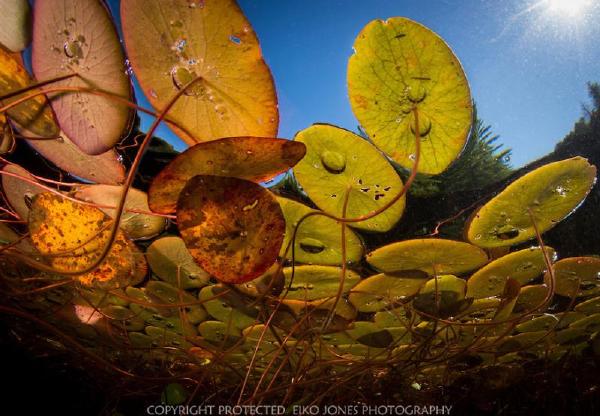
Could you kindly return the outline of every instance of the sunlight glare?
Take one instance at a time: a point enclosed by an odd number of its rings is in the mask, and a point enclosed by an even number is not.
[[[586,10],[590,5],[590,0],[547,0],[547,7],[549,11],[555,14],[560,15],[564,17],[575,18],[580,17]]]

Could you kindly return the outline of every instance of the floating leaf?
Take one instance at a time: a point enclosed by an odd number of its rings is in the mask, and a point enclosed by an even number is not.
[[[0,155],[4,155],[13,152],[16,144],[13,131],[4,113],[0,113]]]
[[[555,293],[565,296],[588,296],[600,294],[600,258],[592,257],[574,257],[562,259],[553,265],[555,277]],[[549,276],[548,271],[545,275]]]
[[[244,294],[254,297],[270,294],[277,297],[283,290],[285,279],[279,262],[275,262],[264,274],[250,281],[236,285],[236,290],[237,290]]]
[[[148,248],[146,252],[146,257],[152,271],[163,280],[175,286],[185,289],[196,288],[204,286],[208,283],[210,276],[196,264],[193,258],[187,249],[184,242],[181,238],[174,236],[170,236],[155,240]]]
[[[465,301],[466,285],[466,281],[455,276],[449,275],[443,275],[429,280],[420,291],[413,301],[413,307],[417,310],[427,314],[444,318],[456,315],[459,312],[469,306]]]
[[[484,266],[470,277],[467,282],[467,297],[482,298],[501,295],[504,289],[505,284],[508,278],[514,278],[519,284],[524,285],[542,273],[546,268],[546,266],[543,253],[539,247],[533,247],[511,253],[497,259]],[[547,246],[546,251],[550,259],[554,258],[556,252],[552,248]]]
[[[71,74],[78,75],[56,83],[52,86],[93,88],[117,95],[127,100],[131,100],[131,88],[123,51],[109,12],[103,2],[96,0],[45,0],[36,4],[34,10],[33,42],[32,47],[32,68],[37,79],[44,80]],[[106,152],[118,142],[127,126],[131,112],[129,107],[108,98],[83,92],[70,92],[51,95],[51,103],[61,127],[70,138],[84,153],[96,155]]]
[[[189,251],[202,268],[220,280],[229,283],[241,283],[251,280],[265,272],[276,260],[282,244],[285,227],[285,221],[279,205],[271,193],[259,185],[242,179],[224,177],[199,175],[190,180],[181,193],[177,206],[177,219],[178,227]]]
[[[573,158],[547,164],[523,176],[512,183],[499,194],[474,213],[466,231],[467,239],[478,246],[485,247],[511,246],[531,239],[536,236],[534,222],[541,233],[550,229],[576,209],[586,197],[595,182],[596,168],[585,159],[580,157]]]
[[[22,220],[27,220],[29,212],[29,206],[34,196],[43,191],[43,189],[30,183],[23,179],[3,174],[1,180],[4,193],[9,203]],[[2,168],[2,171],[21,176],[35,183],[39,183],[27,170],[16,164],[8,164]]]
[[[345,196],[349,192],[346,218],[352,218],[367,214],[384,206],[402,190],[403,186],[401,179],[393,168],[379,151],[367,141],[349,131],[330,125],[316,124],[298,133],[294,140],[304,143],[307,148],[307,154],[294,169],[294,174],[299,183],[314,203],[325,212],[338,216],[342,216]],[[371,231],[388,231],[398,222],[404,210],[405,200],[404,195],[400,200],[382,213],[371,219],[361,222],[349,223],[350,226]]]
[[[468,243],[450,240],[438,239],[417,239],[398,242],[381,247],[366,255],[366,260],[375,268],[384,272],[392,272],[406,270],[421,270],[429,274],[446,274],[450,273],[461,274],[480,267],[488,261],[487,254],[479,248]]]
[[[206,286],[199,291],[199,300],[203,301],[202,305],[211,316],[218,320],[227,324],[234,328],[243,329],[254,324],[258,315],[258,309],[246,307],[240,297],[236,295],[232,291],[219,286]],[[234,307],[237,303],[240,307]]]
[[[407,298],[416,294],[427,280],[427,275],[420,271],[413,270],[404,272],[389,274],[382,273],[363,280],[353,287],[349,295],[350,302],[361,312],[375,312],[401,302]]]
[[[328,266],[304,265],[293,268],[289,267],[284,269],[284,273],[286,281],[284,290],[289,290],[286,295],[286,299],[302,300],[306,301],[331,297],[336,297],[341,281],[341,268]],[[356,273],[350,270],[346,270],[345,275],[343,292],[347,292],[352,287],[360,280],[360,276]]]
[[[317,214],[304,220],[297,231],[295,244],[294,261],[301,263],[328,265],[342,265],[341,224],[329,218]],[[286,224],[286,232],[280,255],[284,254],[299,220],[308,213],[316,211],[298,202],[285,198],[277,198],[282,209]],[[363,246],[361,240],[351,229],[346,228],[346,262],[359,262],[363,254]],[[287,254],[289,260],[292,256],[291,247]]]
[[[228,349],[235,345],[240,343],[242,336],[240,329],[221,321],[205,321],[198,326],[198,330],[201,336],[207,341],[215,346]]]
[[[165,227],[166,223],[164,218],[156,216],[124,211],[121,216],[120,226],[128,237],[132,239],[148,239],[161,233]],[[88,185],[78,187],[75,191],[75,197],[84,201],[106,206],[116,207],[119,203],[123,190],[123,186],[101,185]],[[134,188],[130,188],[126,200],[125,209],[135,209],[149,212],[148,199],[146,193]],[[99,207],[102,211],[112,218],[116,217],[114,209]]]
[[[0,16],[0,44],[12,51],[17,52],[26,48],[30,41],[31,20],[29,2],[26,0],[0,0],[0,9],[2,13]]]
[[[347,77],[350,100],[353,111],[359,122],[376,145],[405,168],[411,168],[415,158],[415,133],[417,129],[414,111],[418,111],[419,129],[422,140],[418,172],[429,174],[440,174],[458,157],[466,142],[472,119],[472,104],[468,83],[458,60],[450,49],[440,37],[422,25],[403,17],[395,17],[385,21],[373,20],[359,34],[354,44],[354,53],[349,60]]]
[[[34,246],[43,255],[49,256],[50,264],[59,271],[74,272],[85,269],[96,261],[108,240],[110,232],[110,220],[103,212],[93,207],[78,204],[51,193],[40,193],[34,197],[29,216],[29,233]],[[120,231],[104,261],[95,270],[77,277],[78,281],[85,285],[92,285],[109,289],[137,283],[142,280],[146,272],[146,264],[143,256],[137,249]]]
[[[144,92],[154,107],[160,110],[181,89],[194,79],[202,78],[190,87],[171,109],[168,116],[189,131],[193,138],[176,128],[177,133],[189,144],[226,137],[249,135],[271,137],[276,136],[278,127],[278,112],[276,95],[271,74],[262,57],[257,38],[249,23],[234,0],[210,1],[199,3],[182,0],[172,1],[167,4],[160,0],[133,0],[120,3],[124,35],[129,59]]]
[[[585,314],[589,315],[591,314],[600,313],[600,296],[598,296],[587,300],[576,305],[575,307],[575,311]]]
[[[158,299],[159,303],[166,304],[176,304],[181,303],[190,305],[175,309],[177,314],[182,313],[181,311],[185,311],[185,319],[192,324],[197,324],[206,319],[207,313],[201,305],[192,305],[190,304],[197,303],[197,299],[189,293],[165,282],[159,281],[149,281],[145,287],[145,292],[149,297]]]
[[[149,203],[153,211],[161,213],[170,213],[175,211],[178,196],[188,180],[197,175],[210,175],[232,177],[249,180],[257,183],[268,180],[294,166],[305,154],[306,150],[303,144],[283,139],[256,137],[230,137],[209,142],[197,144],[179,155],[155,177],[149,190]]]
[[[542,284],[540,285],[530,285],[522,287],[513,310],[514,313],[521,313],[532,310],[539,307],[538,311],[542,309],[540,307],[547,296],[549,289],[546,285]]]

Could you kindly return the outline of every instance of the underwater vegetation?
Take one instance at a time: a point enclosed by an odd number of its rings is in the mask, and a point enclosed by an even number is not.
[[[234,0],[127,0],[121,2],[123,44],[109,11],[101,0],[43,0],[32,7],[26,0],[5,2],[12,12],[0,17],[0,61],[1,186],[0,262],[2,314],[12,320],[10,328],[39,349],[68,351],[81,366],[133,396],[162,391],[165,402],[305,405],[369,401],[385,390],[389,400],[410,399],[411,389],[449,385],[472,373],[494,386],[507,386],[521,378],[525,363],[555,363],[568,358],[600,354],[600,252],[563,253],[548,244],[544,236],[580,207],[597,182],[597,166],[575,153],[515,176],[505,165],[509,150],[498,153],[488,129],[476,118],[467,80],[459,61],[445,41],[423,25],[402,16],[372,21],[357,35],[347,69],[349,102],[365,137],[331,124],[313,123],[290,140],[277,137],[279,118],[275,85],[253,29]],[[392,232],[402,223],[413,186],[429,197],[451,197],[455,184],[486,168],[478,178],[483,185],[509,177],[511,181],[455,215],[469,216],[455,238],[418,234],[399,237]],[[162,121],[190,146],[179,155],[153,134]],[[131,78],[133,73],[153,108],[142,108],[135,101]],[[156,120],[145,134],[138,130],[136,111],[152,115]],[[19,53],[31,42],[31,74]],[[287,187],[273,181],[286,174]],[[593,109],[590,124],[598,121]]]

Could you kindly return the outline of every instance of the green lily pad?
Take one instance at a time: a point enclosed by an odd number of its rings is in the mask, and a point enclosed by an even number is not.
[[[375,268],[384,272],[392,272],[406,270],[421,270],[431,275],[436,274],[461,274],[480,267],[488,262],[488,256],[484,251],[477,247],[467,243],[457,241],[431,238],[433,239],[417,239],[398,242],[381,247],[367,254],[366,259]]]
[[[289,290],[286,295],[286,299],[301,300],[307,301],[337,296],[339,286],[341,283],[341,268],[329,266],[304,265],[293,268],[289,267],[284,269],[285,281],[285,290]],[[343,294],[347,292],[360,280],[360,276],[356,273],[350,270],[346,270],[345,274]],[[292,271],[294,271],[294,277],[292,282]]]
[[[429,280],[428,280],[413,301],[413,306],[416,310],[427,314],[444,318],[454,316],[462,310],[466,309],[469,305],[465,299],[466,287],[466,281],[453,275],[443,275]]]
[[[569,328],[582,328],[589,333],[596,332],[600,330],[600,313],[595,313],[585,317],[570,324]]]
[[[554,328],[557,324],[559,322],[559,318],[555,315],[549,314],[545,314],[521,323],[516,326],[515,330],[521,333],[526,332],[547,331]]]
[[[5,196],[9,203],[22,220],[27,220],[30,211],[29,206],[32,202],[33,197],[39,193],[44,192],[43,189],[19,178],[7,175],[2,175],[2,187]],[[8,164],[2,168],[2,171],[21,176],[35,183],[39,183],[27,170],[16,164]]]
[[[417,324],[420,318],[416,315],[412,317],[406,307],[400,307],[393,309],[380,311],[375,314],[373,319],[375,323],[379,326],[383,328],[392,327],[404,327],[409,326],[410,323]]]
[[[276,260],[281,247],[285,230],[285,221],[280,207],[272,194],[258,184],[241,179],[225,177],[199,175],[190,180],[180,194],[177,206],[177,222],[180,233],[189,251],[202,268],[221,281],[237,284],[251,280],[263,274]]]
[[[537,247],[533,247],[511,253],[497,259],[489,263],[480,269],[469,278],[467,282],[467,297],[482,298],[501,295],[504,289],[505,284],[508,278],[515,279],[519,284],[524,285],[542,273],[547,268],[541,248]],[[553,259],[555,255],[555,250],[547,246],[546,251],[549,258]]]
[[[213,318],[239,329],[243,329],[255,324],[258,316],[258,309],[246,307],[240,299],[232,291],[224,292],[228,289],[218,286],[206,286],[199,291],[199,299],[203,301],[202,305]]]
[[[153,345],[165,347],[183,348],[186,349],[190,348],[193,345],[188,341],[181,335],[176,332],[170,330],[163,327],[151,326],[147,326],[145,329],[146,334],[153,339]]]
[[[102,313],[112,320],[112,324],[118,327],[125,328],[126,331],[140,331],[144,329],[145,325],[145,321],[139,317],[132,311],[128,308],[122,306],[114,305],[110,305],[105,308],[100,309]]]
[[[124,211],[121,217],[120,226],[128,237],[134,240],[141,239],[149,239],[161,233],[166,225],[165,219],[161,217],[131,212]],[[78,199],[100,205],[117,207],[124,187],[109,185],[85,185],[77,188],[74,195]],[[146,193],[132,187],[128,192],[125,204],[125,209],[133,209],[145,211],[150,211],[148,204],[148,198]],[[114,209],[100,207],[100,209],[113,219],[115,215]]]
[[[179,405],[185,403],[189,394],[181,384],[177,383],[169,383],[162,392],[161,397],[161,403],[174,406]]]
[[[531,310],[539,306],[543,301],[546,297],[548,293],[548,287],[544,284],[535,285],[523,286],[520,291],[518,298],[513,310],[514,313],[520,313]]]
[[[145,293],[156,298],[162,303],[171,304],[183,303],[190,304],[197,301],[197,299],[189,293],[183,290],[181,290],[165,282],[157,281],[149,281],[145,287]],[[185,311],[187,321],[195,325],[206,319],[207,314],[204,308],[200,305],[192,305],[181,308]]]
[[[94,88],[117,95],[127,100],[131,100],[132,90],[122,47],[108,8],[96,0],[46,0],[36,4],[34,8],[34,18],[32,52],[32,68],[37,79],[44,80],[71,74],[78,75],[53,84],[53,86]],[[132,112],[128,106],[102,96],[80,92],[51,94],[51,103],[61,128],[84,153],[95,155],[103,153],[113,148],[122,137],[129,123]]]
[[[361,281],[350,291],[349,298],[350,302],[361,312],[375,312],[403,302],[408,298],[416,294],[419,290],[427,281],[427,275],[422,271],[408,271],[388,274],[384,273],[369,277]]]
[[[297,133],[295,140],[304,143],[308,149],[306,155],[293,169],[296,179],[314,203],[325,212],[342,217],[345,195],[349,192],[346,218],[353,218],[368,214],[382,207],[403,189],[402,181],[396,172],[381,153],[367,141],[349,131],[331,125],[317,124]],[[369,231],[388,231],[398,222],[404,210],[405,200],[404,195],[400,200],[381,214],[363,222],[347,223],[351,226]]]
[[[573,327],[557,331],[554,335],[554,340],[557,344],[562,345],[576,345],[588,341],[590,337],[589,331],[584,327]]]
[[[276,92],[270,70],[263,59],[257,37],[242,11],[234,0],[208,1],[172,1],[167,5],[161,0],[131,0],[121,2],[121,14],[124,37],[131,65],[147,98],[155,108],[162,109],[177,92],[197,77],[203,78],[188,89],[169,112],[169,117],[190,132],[192,138],[179,129],[174,129],[188,144],[228,137],[250,135],[254,136],[275,137],[278,129],[278,112]]]
[[[342,225],[331,219],[323,216],[317,215],[308,218],[302,222],[296,233],[294,262],[327,265],[341,265],[342,261],[341,238],[341,229]],[[286,232],[280,254],[282,256],[289,243],[299,219],[308,213],[316,211],[298,202],[286,198],[278,197],[277,200],[281,206],[286,223]],[[360,239],[351,228],[346,227],[346,262],[359,262],[363,254],[363,245]],[[286,258],[291,259],[292,253],[290,249]]]
[[[228,349],[235,345],[239,344],[242,337],[240,329],[221,321],[204,321],[198,327],[198,331],[204,339],[215,346]]]
[[[320,332],[323,330],[323,326],[330,315],[332,316],[330,321],[325,329],[325,333],[340,331],[347,328],[357,315],[357,311],[346,299],[340,298],[336,303],[334,297],[324,299],[320,299],[309,301],[287,299],[281,300],[282,306],[289,308],[295,319],[291,320],[288,325],[279,325],[283,328],[290,328],[297,325],[297,323],[301,323],[301,327],[300,331],[312,331],[316,330]],[[335,308],[333,315],[331,313],[334,302]]]
[[[534,222],[541,234],[550,229],[576,209],[588,194],[595,181],[596,168],[581,156],[547,164],[519,178],[474,213],[466,229],[466,237],[472,243],[485,248],[516,245],[536,237]]]
[[[31,39],[31,19],[29,2],[26,0],[0,0],[0,8],[3,12],[0,16],[0,44],[12,51],[17,52],[26,48]]]
[[[230,137],[198,144],[189,148],[174,159],[154,178],[149,190],[149,202],[153,211],[161,213],[170,213],[175,211],[178,196],[185,185],[192,177],[199,175],[208,175],[232,177],[243,179],[259,183],[270,179],[294,166],[305,155],[306,149],[302,143],[282,139],[259,137]]]
[[[279,295],[283,289],[285,279],[284,278],[283,271],[280,267],[280,263],[276,262],[262,275],[250,281],[236,285],[235,288],[240,292],[249,296],[256,297],[268,294],[275,296]],[[270,293],[266,292],[270,289]],[[275,274],[279,272],[277,276]]]
[[[588,315],[594,314],[596,313],[600,313],[600,296],[599,296],[584,301],[576,305],[574,309],[578,312]]]
[[[574,257],[563,259],[555,263],[553,267],[556,281],[555,286],[555,292],[560,295],[567,296],[591,296],[600,294],[600,258],[594,257]]]
[[[169,236],[155,240],[148,248],[146,252],[146,257],[152,271],[160,278],[176,287],[180,287],[184,289],[197,288],[204,286],[209,283],[210,275],[198,266],[187,249],[184,242],[181,238],[174,236]]]
[[[415,156],[415,132],[417,128],[413,110],[418,111],[419,124],[418,128],[422,139],[418,172],[429,174],[440,174],[459,156],[467,140],[472,120],[472,103],[468,83],[458,60],[445,42],[431,30],[407,18],[395,17],[384,21],[378,20],[371,21],[359,34],[354,44],[354,53],[349,60],[347,76],[349,95],[352,109],[359,122],[376,145],[405,168],[412,168]]]

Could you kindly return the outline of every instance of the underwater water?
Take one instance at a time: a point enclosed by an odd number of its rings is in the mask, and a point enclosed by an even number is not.
[[[476,2],[461,10],[449,2],[408,3],[307,2],[300,11],[291,3],[224,0],[13,0],[0,3],[0,135],[2,201],[0,208],[1,348],[8,389],[4,396],[27,413],[127,415],[200,414],[591,414],[600,404],[597,376],[600,337],[600,193],[597,182],[600,159],[600,87],[595,78],[597,45],[591,46],[599,11],[594,2],[547,0],[503,7]],[[585,59],[565,51],[547,56],[538,50],[541,40],[550,39],[558,52],[561,42],[577,38],[578,46],[589,49]],[[522,77],[492,91],[484,72],[503,66]],[[317,25],[341,12],[333,6],[347,6],[335,35],[302,26],[304,17]],[[488,55],[512,54],[535,50],[536,63],[499,61],[487,67]],[[536,111],[549,120],[538,122],[538,140],[524,140]],[[476,18],[496,11],[485,36]],[[290,47],[300,56],[315,57],[300,72]],[[279,13],[282,21],[295,17],[284,34],[271,18]],[[531,25],[522,43],[514,43],[515,29]],[[555,99],[548,102],[547,90],[557,84]],[[472,32],[457,18],[473,18]],[[559,65],[558,75],[538,68]],[[537,95],[538,109],[527,104]],[[330,40],[340,45],[327,53]]]

